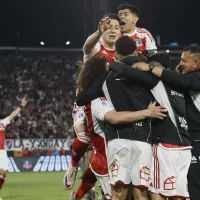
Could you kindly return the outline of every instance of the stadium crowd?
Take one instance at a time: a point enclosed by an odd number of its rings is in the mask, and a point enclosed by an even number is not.
[[[31,57],[15,54],[7,56],[2,56],[0,59],[1,72],[0,77],[0,90],[1,98],[0,102],[1,116],[2,118],[8,115],[12,110],[18,106],[21,97],[26,97],[29,102],[27,109],[23,111],[7,129],[7,138],[70,138],[73,136],[72,121],[71,115],[72,111],[75,87],[75,79],[77,71],[74,60],[73,61],[69,61],[67,56],[61,56],[51,55],[40,57]]]

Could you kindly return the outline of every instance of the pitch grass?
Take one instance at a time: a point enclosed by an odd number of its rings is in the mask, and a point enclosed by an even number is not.
[[[5,184],[3,188],[0,193],[0,197],[4,200],[69,200],[70,193],[71,191],[69,191],[65,190],[62,183],[62,179],[64,175],[64,172],[22,172],[20,173],[8,173],[7,176]],[[71,190],[73,191],[77,189],[80,184],[81,180],[80,178],[79,180],[80,174],[80,172],[77,176],[77,180],[73,189]],[[97,186],[97,192],[99,192],[99,188]]]

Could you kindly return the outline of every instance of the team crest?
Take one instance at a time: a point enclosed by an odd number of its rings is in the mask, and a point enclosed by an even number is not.
[[[137,39],[135,40],[136,42],[137,47],[141,47],[142,45],[142,40],[141,39]]]

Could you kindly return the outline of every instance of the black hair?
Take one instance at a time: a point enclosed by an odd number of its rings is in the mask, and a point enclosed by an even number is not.
[[[139,15],[139,10],[136,6],[129,4],[121,4],[120,6],[119,4],[118,11],[119,12],[121,10],[129,9],[131,12],[132,13],[137,15],[138,17]]]
[[[149,62],[154,61],[158,62],[159,63],[166,69],[171,67],[171,59],[169,55],[165,53],[158,53],[153,55],[149,58]]]
[[[115,44],[116,50],[117,53],[123,56],[127,56],[132,54],[136,49],[136,42],[129,37],[127,36],[123,36],[121,37],[117,40]]]
[[[103,18],[108,17],[111,19],[117,20],[120,24],[121,21],[118,15],[114,13],[110,13],[106,14]]]

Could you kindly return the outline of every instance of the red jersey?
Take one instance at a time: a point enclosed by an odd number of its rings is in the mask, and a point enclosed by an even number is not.
[[[9,123],[10,125],[10,121],[8,116],[7,118],[0,120],[0,150],[6,149],[4,148],[5,138],[5,128]]]
[[[149,31],[143,28],[138,28],[136,27],[134,32],[131,34],[122,34],[125,35],[129,36],[132,39],[136,41],[137,49],[138,51],[144,53],[142,54],[146,54],[146,51],[149,50],[155,50],[157,49],[155,41],[153,37]]]
[[[84,62],[89,58],[93,56],[97,56],[95,55],[103,57],[107,60],[108,64],[112,64],[110,63],[114,62],[115,52],[115,50],[106,48],[107,47],[103,47],[105,46],[99,41],[95,46],[92,52],[90,53],[92,54],[86,55],[84,52]]]
[[[103,118],[104,120],[104,114],[109,111],[114,109],[107,106],[107,101],[101,98],[97,98],[99,99],[94,100],[89,104],[86,106],[85,113],[87,117],[88,123],[88,130],[91,134],[92,144],[93,148],[90,159],[90,166],[93,172],[98,175],[103,176],[108,174],[108,167],[106,154],[105,149],[106,151],[105,142],[105,136],[103,131],[104,123]]]

